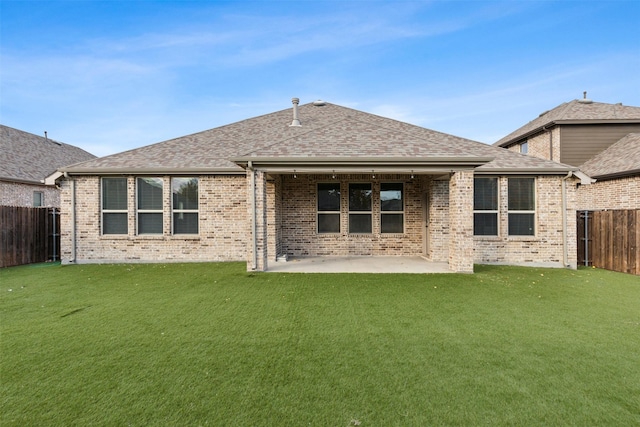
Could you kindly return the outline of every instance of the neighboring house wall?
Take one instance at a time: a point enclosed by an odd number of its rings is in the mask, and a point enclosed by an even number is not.
[[[474,262],[485,264],[528,264],[562,268],[564,255],[563,239],[562,192],[562,177],[538,176],[536,180],[536,231],[535,236],[508,236],[508,193],[507,178],[502,176],[499,180],[499,236],[474,236],[475,248]],[[577,266],[576,252],[577,248],[575,204],[576,200],[576,180],[567,180],[566,184],[567,200],[566,225],[567,263],[574,268]]]
[[[582,185],[578,187],[578,199],[577,210],[634,209],[640,209],[640,176],[632,176],[623,178],[601,181],[588,185]]]
[[[245,176],[199,176],[199,234],[192,236],[171,235],[171,204],[170,177],[164,176],[163,235],[136,235],[136,206],[135,177],[128,177],[128,235],[101,235],[101,224],[100,177],[90,176],[73,177],[75,183],[76,259],[73,259],[72,190],[71,180],[61,180],[63,209],[61,218],[62,246],[62,259],[64,263],[146,262],[199,261],[241,261],[246,258],[247,244],[250,234],[250,224],[247,220],[246,191]]]
[[[48,186],[44,186],[11,182],[0,181],[0,205],[7,206],[17,206],[34,207],[34,192],[42,192],[43,196],[43,201],[42,206],[53,207],[60,207],[60,191],[56,187]]]
[[[586,125],[569,125],[561,126],[560,136],[562,143],[562,150],[560,158],[554,160],[574,166],[579,166],[615,143],[628,134],[640,132],[640,124],[594,124]]]

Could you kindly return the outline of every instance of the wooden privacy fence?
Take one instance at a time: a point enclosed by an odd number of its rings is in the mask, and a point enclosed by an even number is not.
[[[632,210],[582,211],[577,211],[578,253],[578,261],[579,265],[591,266],[621,272],[640,275],[640,209]]]
[[[59,209],[43,207],[36,208],[7,206],[0,206],[0,267],[6,267],[34,263],[59,260],[60,250],[60,241],[59,237],[60,223]]]

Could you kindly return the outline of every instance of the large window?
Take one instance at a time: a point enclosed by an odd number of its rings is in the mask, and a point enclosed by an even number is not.
[[[317,229],[318,233],[340,233],[340,183],[318,183],[317,200]]]
[[[172,220],[173,234],[196,234],[199,232],[198,207],[198,178],[172,178],[171,184],[172,188]]]
[[[138,234],[162,234],[163,230],[163,183],[162,178],[150,178],[137,178],[137,230]]]
[[[128,234],[127,203],[127,178],[102,178],[102,234]]]
[[[369,183],[354,183],[349,185],[349,233],[372,233],[372,185]]]
[[[498,179],[491,177],[481,177],[479,178],[474,178],[474,235],[479,236],[498,236]]]
[[[535,178],[508,178],[508,231],[509,235],[518,236],[530,236],[535,235]]]
[[[382,183],[380,189],[381,226],[381,233],[403,233],[404,229],[404,211],[403,188],[403,183]]]

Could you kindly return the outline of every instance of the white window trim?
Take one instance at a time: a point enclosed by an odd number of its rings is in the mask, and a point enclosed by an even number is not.
[[[200,201],[200,189],[201,181],[200,177],[188,176],[172,176],[170,179],[170,190],[171,212],[171,236],[195,236],[200,235],[200,217],[199,213]],[[179,179],[181,178],[190,179],[197,178],[198,186],[198,209],[176,209],[174,205],[173,199],[173,179]],[[175,234],[174,214],[178,213],[176,214],[194,213],[198,214],[198,233],[183,233]]]
[[[506,233],[508,237],[519,238],[527,238],[536,237],[538,232],[537,215],[537,181],[536,177],[528,176],[516,176],[512,177],[507,177],[507,202],[506,206],[507,210],[507,228]],[[533,180],[533,192],[534,190],[533,199],[534,210],[509,210],[508,191],[509,182],[509,178],[524,178]],[[533,222],[534,230],[533,234],[528,234],[524,235],[520,234],[509,234],[509,214],[533,214]]]
[[[373,221],[374,191],[374,186],[372,182],[348,182],[347,203],[347,220],[348,234],[353,235],[373,235]],[[368,211],[350,211],[350,184],[369,184],[371,188],[371,209]],[[351,232],[350,227],[350,216],[353,215],[369,215],[371,218],[371,231],[367,232]]]
[[[380,183],[380,187],[378,193],[380,209],[380,234],[387,235],[394,235],[405,234],[406,230],[406,214],[405,216],[406,205],[405,198],[406,200],[405,183],[402,181],[386,181]],[[402,184],[402,211],[382,211],[382,184]],[[382,232],[382,215],[392,215],[394,214],[402,214],[403,218],[402,227],[403,227],[402,232]]]
[[[317,182],[316,185],[316,234],[327,235],[333,235],[340,234],[342,226],[342,191],[342,187],[340,183],[332,182]],[[322,211],[318,210],[319,190],[319,186],[322,184],[337,184],[341,195],[340,200],[340,208],[336,211]],[[319,214],[325,214],[338,215],[339,219],[339,230],[336,232],[323,232],[319,231]]]
[[[496,208],[495,210],[473,210],[474,218],[476,213],[494,213],[496,216],[496,235],[487,235],[486,234],[480,235],[476,235],[474,230],[474,237],[479,238],[491,238],[500,236],[501,226],[500,214],[501,198],[501,182],[500,177],[496,176],[477,176],[473,178],[488,178],[495,179],[497,187],[496,189],[497,193]]]
[[[138,180],[144,178],[154,178],[159,179],[162,185],[163,196],[162,199],[164,205],[164,187],[165,183],[162,177],[155,176],[153,177],[136,177],[135,182],[135,195],[136,217],[136,235],[147,236],[162,235],[164,232],[164,210],[162,205],[160,209],[139,209],[139,202],[138,195],[139,189]],[[140,224],[139,215],[141,214],[148,213],[162,214],[163,220],[163,230],[159,233],[139,233],[139,222]]]
[[[122,233],[118,234],[104,234],[104,213],[109,214],[122,213],[127,214],[127,222],[128,220],[128,209],[112,210],[104,208],[104,193],[104,186],[103,181],[106,179],[125,179],[126,187],[126,196],[127,206],[129,205],[128,194],[129,194],[128,189],[129,182],[127,178],[101,177],[100,184],[100,207],[101,211],[100,220],[100,232],[101,236],[121,236],[128,235],[128,231],[126,234]],[[127,230],[129,231],[129,226],[127,226]]]

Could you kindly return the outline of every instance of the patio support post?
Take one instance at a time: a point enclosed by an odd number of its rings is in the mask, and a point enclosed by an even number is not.
[[[449,212],[450,232],[449,255],[449,267],[451,271],[462,273],[473,273],[474,253],[473,226],[473,179],[474,175],[472,170],[466,171],[459,171],[452,174],[449,183]]]
[[[253,176],[254,186],[253,190],[255,199],[253,217],[255,221],[255,226],[253,227],[254,239],[253,258],[256,262],[255,271],[266,271],[267,269],[268,244],[267,233],[267,187],[266,175],[263,171],[255,170],[251,172],[255,175]]]

